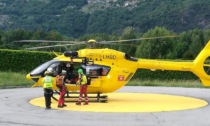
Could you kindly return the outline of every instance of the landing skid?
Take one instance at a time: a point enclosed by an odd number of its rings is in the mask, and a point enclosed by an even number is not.
[[[93,102],[104,103],[108,101],[108,96],[106,95],[101,95],[101,93],[99,92],[97,93],[88,93],[88,98],[89,102]],[[79,92],[72,92],[74,93],[67,92],[65,96],[65,102],[77,102],[79,96]],[[59,96],[60,92],[59,91],[55,91],[54,94],[58,94]],[[57,101],[59,100],[55,97],[53,96],[52,96],[53,99]],[[89,94],[96,94],[96,96],[93,96]],[[77,96],[74,95],[74,96],[70,94],[77,94]],[[85,98],[83,95],[83,100],[84,102]]]

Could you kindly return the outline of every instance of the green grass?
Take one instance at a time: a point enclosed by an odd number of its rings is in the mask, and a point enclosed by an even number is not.
[[[28,73],[24,73],[8,72],[0,72],[0,88],[8,88],[21,87],[25,87],[32,86],[33,84],[33,82],[32,81],[28,81],[26,78],[26,74]]]
[[[156,86],[173,87],[184,87],[201,88],[205,88],[199,80],[169,80],[165,81],[157,80],[132,80],[125,86]],[[32,86],[34,82],[26,79],[26,74],[28,73],[24,73],[8,72],[0,72],[0,88],[6,88],[23,87],[28,87]]]

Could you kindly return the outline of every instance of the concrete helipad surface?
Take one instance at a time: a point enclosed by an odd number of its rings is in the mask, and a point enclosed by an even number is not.
[[[39,98],[43,96],[43,88],[23,88],[19,89],[1,89],[0,92],[0,125],[5,126],[21,126],[25,125],[34,126],[56,126],[60,125],[65,126],[83,126],[81,125],[88,126],[127,126],[210,126],[210,107],[208,104],[203,106],[182,110],[152,112],[106,112],[86,111],[68,110],[68,111],[60,109],[46,110],[42,107],[33,105],[28,102],[32,99]],[[131,94],[136,93],[141,95],[145,95],[156,94],[166,96],[178,96],[195,100],[200,100],[205,103],[209,103],[210,99],[210,89],[185,88],[159,87],[132,87],[126,86],[116,92],[117,93],[126,93]],[[177,104],[184,101],[177,100],[175,104]],[[143,97],[145,101],[146,100],[150,100],[149,98]],[[72,110],[74,106],[73,103],[68,103],[72,105]],[[194,104],[197,102],[193,102],[189,104]],[[129,104],[128,107],[133,108]],[[98,103],[99,105],[104,103]],[[125,106],[127,103],[124,103]],[[174,103],[173,99],[171,99]]]
[[[83,105],[81,106],[75,105],[75,102],[70,102],[66,102],[67,107],[61,108],[57,108],[58,102],[54,100],[53,99],[51,105],[52,109],[56,109],[72,111],[94,112],[146,112],[159,112],[174,111],[181,110],[194,109],[206,106],[209,104],[205,101],[200,99],[189,97],[179,96],[173,95],[157,94],[137,93],[108,93],[110,94],[105,94],[110,97],[108,97],[108,102],[104,103],[102,103],[90,102],[89,105]],[[44,97],[38,97],[40,98],[31,99],[29,103],[35,106],[44,107],[45,107],[45,101]],[[71,101],[71,99],[70,98],[66,98],[67,101]],[[56,98],[58,99],[59,96],[57,94]],[[73,95],[77,97],[79,96],[77,95]]]

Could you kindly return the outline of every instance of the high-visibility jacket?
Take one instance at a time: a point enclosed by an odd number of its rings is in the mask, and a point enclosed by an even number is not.
[[[87,84],[87,79],[86,75],[82,74],[83,75],[79,76],[79,78],[77,82],[77,84],[81,84],[82,85]]]
[[[44,77],[43,82],[44,86],[42,87],[47,88],[52,88],[53,86],[53,77],[47,75],[47,76]]]

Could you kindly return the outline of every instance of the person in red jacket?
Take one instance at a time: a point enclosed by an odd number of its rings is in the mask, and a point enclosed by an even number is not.
[[[66,76],[66,71],[64,70],[62,70],[61,75],[57,75],[56,78],[56,84],[58,88],[59,86],[60,90],[60,96],[58,102],[58,108],[62,108],[66,106],[68,106],[64,104],[66,91],[65,82],[67,81]]]

